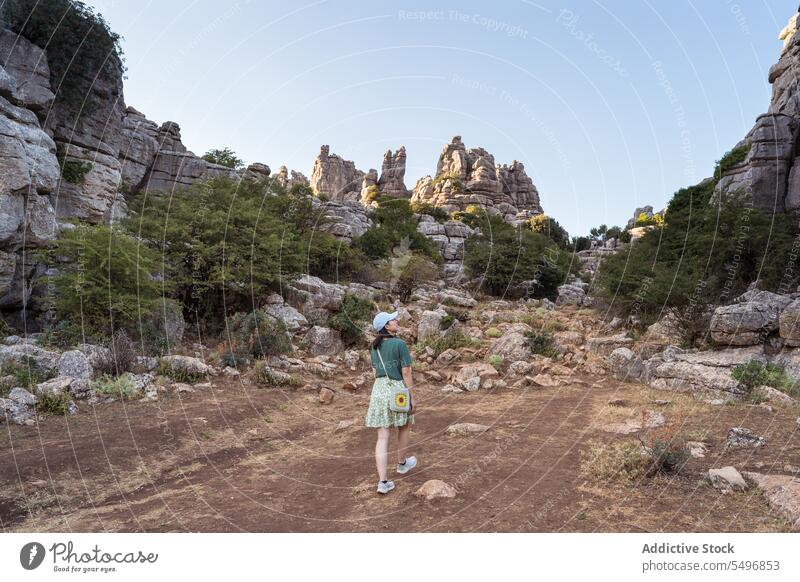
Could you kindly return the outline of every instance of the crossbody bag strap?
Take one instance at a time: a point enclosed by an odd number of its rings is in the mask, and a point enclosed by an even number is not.
[[[374,348],[377,353],[381,362],[381,364],[387,377],[388,377],[388,372],[386,369],[385,363],[383,361],[379,348]],[[375,370],[375,375],[377,379],[377,370]]]

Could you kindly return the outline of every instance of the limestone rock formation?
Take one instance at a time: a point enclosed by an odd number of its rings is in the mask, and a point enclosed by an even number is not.
[[[496,165],[494,157],[482,148],[466,148],[459,136],[455,136],[444,148],[439,158],[435,177],[426,176],[417,181],[412,194],[412,202],[430,203],[451,212],[465,210],[470,206],[477,206],[489,212],[502,215],[504,219],[512,223],[519,222],[543,212],[540,205],[538,192],[526,172],[522,163],[515,161],[510,165]]]
[[[403,145],[393,154],[390,149],[385,152],[382,165],[381,175],[377,183],[378,188],[382,196],[386,196],[400,198],[407,198],[409,194],[405,185],[404,179],[406,168],[406,151]]]
[[[779,61],[769,71],[769,81],[772,85],[772,99],[767,113],[758,117],[753,128],[737,147],[748,148],[745,160],[735,165],[724,174],[716,187],[714,202],[742,192],[756,208],[781,212],[800,208],[800,167],[796,145],[800,134],[800,97],[795,72],[800,61],[800,35],[796,34],[797,16],[795,13],[786,28],[781,32],[780,39],[784,40],[784,49]]]
[[[329,145],[323,145],[313,165],[310,184],[315,194],[320,197],[338,201],[356,201],[360,200],[362,182],[365,174],[356,168],[354,162],[346,160],[335,154],[331,154]]]
[[[276,173],[272,178],[287,191],[291,189],[296,184],[300,184],[308,186],[310,185],[309,179],[301,173],[293,170],[290,173],[285,165],[281,165]]]

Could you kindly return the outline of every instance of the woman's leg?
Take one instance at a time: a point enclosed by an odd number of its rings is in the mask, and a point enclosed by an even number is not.
[[[409,448],[411,423],[410,422],[398,428],[398,436],[397,463],[399,464],[404,462],[406,458],[406,454]]]
[[[378,428],[378,433],[375,451],[376,465],[379,476],[379,480],[383,481],[388,479],[387,475],[388,449],[390,434],[390,428]]]

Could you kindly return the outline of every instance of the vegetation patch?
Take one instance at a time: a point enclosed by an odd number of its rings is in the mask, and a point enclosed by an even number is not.
[[[6,388],[6,395],[13,387],[20,387],[25,389],[31,391],[39,384],[54,377],[56,372],[50,369],[45,369],[39,366],[33,358],[26,356],[20,361],[8,361],[0,367],[0,376],[3,380],[0,384],[0,391]]]
[[[763,363],[753,359],[749,363],[736,365],[731,372],[731,377],[738,382],[740,387],[744,390],[744,398],[754,403],[761,403],[767,398],[756,389],[760,386],[769,386],[793,397],[800,397],[800,388],[797,381],[787,374],[783,367],[773,363]]]
[[[115,377],[109,375],[105,375],[93,382],[92,388],[97,395],[117,398],[121,400],[132,400],[142,395],[136,388],[132,380],[126,375]]]
[[[302,384],[301,380],[289,374],[272,368],[263,360],[259,360],[255,365],[252,372],[253,377],[257,383],[267,386],[298,386]]]
[[[64,416],[69,412],[72,401],[70,394],[66,391],[55,395],[47,392],[37,396],[37,401],[35,407],[38,414],[43,415]]]
[[[460,330],[454,330],[446,335],[438,334],[429,334],[419,340],[415,345],[415,351],[420,352],[424,352],[429,346],[434,352],[434,358],[439,356],[443,352],[449,349],[456,349],[466,347],[473,345],[473,340]]]
[[[537,354],[551,358],[556,357],[560,352],[556,345],[552,334],[547,331],[533,331],[524,333],[533,354]]]
[[[610,481],[617,480],[635,481],[644,476],[647,468],[647,461],[643,453],[641,443],[634,441],[621,440],[608,443],[597,441],[591,441],[585,450],[580,452],[580,472],[583,477]]]
[[[371,319],[373,311],[373,302],[368,300],[359,298],[351,294],[346,294],[343,299],[340,311],[329,318],[327,324],[329,328],[339,331],[343,342],[345,346],[351,346],[363,343],[365,339],[363,328]]]

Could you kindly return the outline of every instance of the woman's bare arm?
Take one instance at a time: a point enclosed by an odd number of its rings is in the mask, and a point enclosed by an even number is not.
[[[411,407],[415,409],[415,405],[413,393],[413,385],[412,368],[409,366],[405,367],[402,367],[401,371],[402,373],[404,383],[409,390],[410,399]]]

